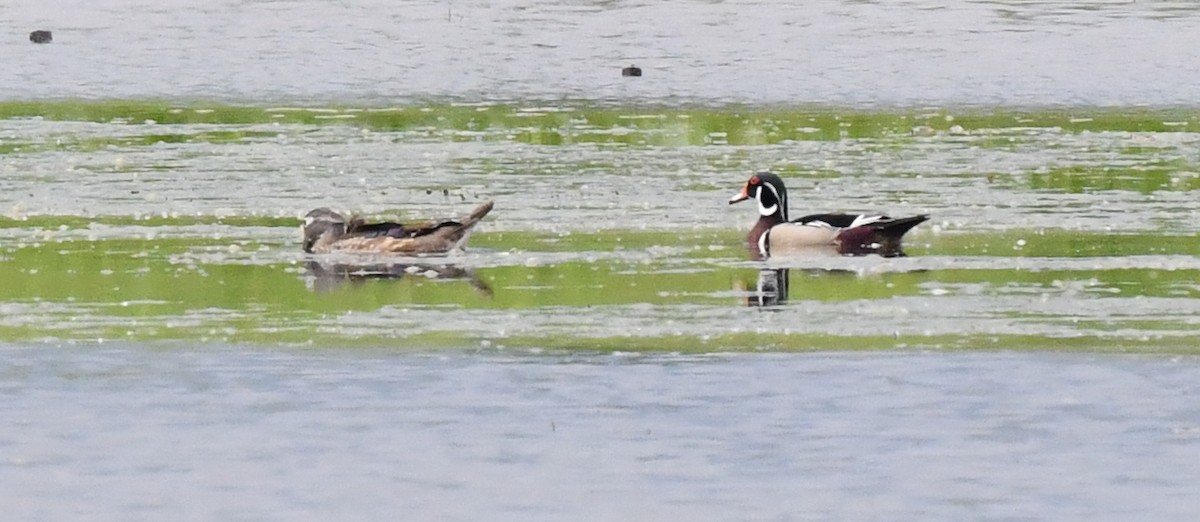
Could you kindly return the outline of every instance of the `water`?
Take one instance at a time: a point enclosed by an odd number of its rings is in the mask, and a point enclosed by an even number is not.
[[[1196,5],[1189,2],[669,2],[227,2],[22,2],[5,6],[0,83],[0,413],[14,428],[0,439],[0,500],[16,519],[305,519],[360,518],[583,520],[643,519],[1193,519],[1199,415],[1194,402],[1200,327],[1200,234]],[[792,212],[873,211],[934,216],[910,235],[905,259],[809,257],[751,262],[743,243],[754,209],[725,203],[751,173],[765,168],[781,173],[791,191]],[[497,201],[466,252],[436,258],[308,257],[299,252],[298,217],[317,206],[400,220],[459,216],[485,198]],[[35,47],[24,38],[33,28],[54,30],[55,43]],[[642,79],[619,76],[630,62],[646,69]]]
[[[0,382],[5,397],[0,410],[14,428],[1,439],[0,496],[12,518],[296,520],[339,517],[440,519],[605,520],[640,518],[831,520],[1191,519],[1198,514],[1191,485],[1199,478],[1200,414],[1195,358],[922,353],[745,356],[577,355],[513,356],[454,353],[418,357],[386,351],[282,351],[227,348],[53,348],[6,349]]]
[[[583,105],[434,104],[405,109],[305,109],[52,102],[35,107],[44,114],[72,113],[74,121],[15,118],[0,124],[10,151],[5,157],[8,220],[4,222],[0,329],[11,339],[72,341],[161,340],[375,346],[380,345],[702,351],[855,348],[1030,348],[1194,352],[1197,341],[1197,230],[1200,143],[1190,111],[1038,110],[1034,111],[763,109],[612,109]],[[751,173],[767,167],[782,173],[792,191],[793,213],[872,210],[934,216],[909,236],[907,259],[799,258],[750,263],[743,237],[756,215],[752,207],[725,204]],[[466,253],[438,259],[391,259],[301,255],[297,227],[307,209],[329,206],[388,219],[448,218],[464,214],[487,197],[497,202]],[[760,269],[790,271],[786,299],[765,313],[746,306],[760,290]],[[29,111],[20,104],[0,105],[0,111]]]
[[[10,2],[0,29],[6,66],[0,77],[7,98],[156,98],[264,100],[409,100],[438,96],[496,99],[601,99],[639,103],[649,100],[755,103],[1042,105],[1193,104],[1199,84],[1200,38],[1194,30],[1200,10],[1193,2],[1035,2],[1013,1],[924,2],[817,1],[687,2],[434,1],[398,2],[367,0],[351,2],[221,0],[200,4],[178,0],[110,3],[60,0]],[[38,27],[54,30],[54,44],[33,47],[24,36]],[[644,68],[645,76],[634,81],[620,76],[620,69],[632,62]]]

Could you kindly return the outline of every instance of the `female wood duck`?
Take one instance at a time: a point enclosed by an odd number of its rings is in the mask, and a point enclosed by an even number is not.
[[[343,216],[327,208],[319,208],[311,211],[305,216],[303,250],[308,253],[326,253],[338,251],[374,253],[428,254],[443,253],[464,247],[473,227],[492,210],[494,202],[489,200],[482,204],[460,222],[452,221],[416,226],[390,222],[368,224],[360,218],[354,217],[347,221]]]
[[[773,254],[830,248],[840,255],[859,255],[878,254],[885,257],[903,256],[900,239],[906,232],[929,218],[927,214],[895,219],[882,215],[820,214],[808,215],[789,222],[786,189],[781,178],[769,171],[752,175],[741,191],[728,201],[732,204],[753,198],[757,201],[760,217],[748,236],[748,246],[755,260],[764,260]]]

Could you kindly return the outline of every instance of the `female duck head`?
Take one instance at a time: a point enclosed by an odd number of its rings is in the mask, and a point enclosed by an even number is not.
[[[322,241],[327,244],[337,240],[346,233],[346,221],[343,216],[327,208],[318,208],[308,213],[305,217],[303,229],[304,239],[303,248],[306,253],[313,253],[317,243]]]

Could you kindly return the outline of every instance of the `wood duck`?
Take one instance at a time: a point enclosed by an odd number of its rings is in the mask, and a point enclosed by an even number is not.
[[[314,209],[305,216],[303,250],[308,253],[351,252],[378,253],[426,254],[444,253],[464,247],[474,226],[493,209],[494,202],[489,200],[480,205],[469,215],[461,221],[452,221],[414,226],[392,222],[368,223],[356,216],[347,221],[342,215],[327,208]]]
[[[781,177],[769,172],[762,172],[751,176],[741,191],[728,201],[732,204],[754,198],[758,202],[760,217],[748,235],[748,245],[753,259],[762,260],[774,254],[782,255],[786,252],[810,251],[828,248],[841,255],[859,255],[878,254],[885,257],[903,256],[901,241],[903,235],[917,225],[929,219],[928,214],[896,219],[884,215],[822,214],[809,215],[789,221],[786,189]]]

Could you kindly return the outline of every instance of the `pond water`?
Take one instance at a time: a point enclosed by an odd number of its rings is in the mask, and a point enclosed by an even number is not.
[[[10,339],[76,341],[198,340],[202,342],[430,347],[565,348],[686,351],[922,347],[953,348],[1030,348],[1194,352],[1200,315],[1197,229],[1200,143],[1193,112],[1177,109],[1126,111],[1091,109],[994,112],[925,109],[884,112],[823,109],[622,109],[563,104],[552,107],[442,104],[400,109],[299,109],[100,102],[11,103],[0,110],[42,114],[2,121],[7,218],[0,227],[2,332]],[[743,235],[757,216],[752,207],[725,204],[750,173],[767,167],[783,175],[793,192],[793,212],[884,209],[897,215],[926,213],[934,217],[909,235],[907,258],[817,257],[750,262]],[[299,218],[310,208],[330,206],[374,217],[405,220],[463,215],[485,198],[497,201],[466,253],[434,258],[306,257],[299,251]],[[764,301],[759,294],[787,275],[783,298]]]
[[[6,5],[0,82],[0,410],[18,428],[0,439],[0,500],[17,518],[226,519],[368,518],[507,519],[995,519],[1196,518],[1197,356],[1200,345],[1200,110],[1196,106],[1199,7],[1189,2],[669,2],[371,2],[262,1],[89,3],[67,0]],[[770,169],[787,180],[794,215],[829,210],[933,215],[907,237],[907,258],[802,256],[754,263],[744,245],[755,209],[726,203],[751,173]],[[299,219],[315,206],[403,221],[461,216],[487,198],[497,203],[464,252],[437,257],[306,256],[299,250]],[[33,28],[54,30],[54,43],[34,46],[24,38]],[[645,69],[641,79],[619,76],[631,62]]]
[[[0,411],[12,426],[0,439],[0,496],[10,517],[23,520],[88,519],[272,520],[359,518],[578,520],[674,519],[715,520],[1001,520],[1190,519],[1197,514],[1193,485],[1200,476],[1200,414],[1197,358],[1037,354],[964,353],[705,355],[580,355],[502,356],[453,352],[419,356],[376,350],[251,350],[240,347],[150,349],[108,346],[6,349],[0,371]]]
[[[1022,0],[930,1],[819,0],[800,3],[785,0],[713,1],[579,0],[360,0],[331,3],[314,0],[221,0],[199,3],[182,0],[133,0],[116,3],[75,0],[17,0],[6,3],[0,51],[7,61],[0,78],[7,97],[22,99],[54,97],[352,101],[409,100],[438,96],[499,100],[562,99],[681,102],[760,103],[1043,105],[1194,104],[1200,79],[1200,34],[1193,30],[1200,18],[1200,6],[1191,1],[1026,1]],[[33,47],[25,37],[36,28],[53,30],[54,44]],[[643,68],[645,75],[633,82],[619,74],[631,62]]]

